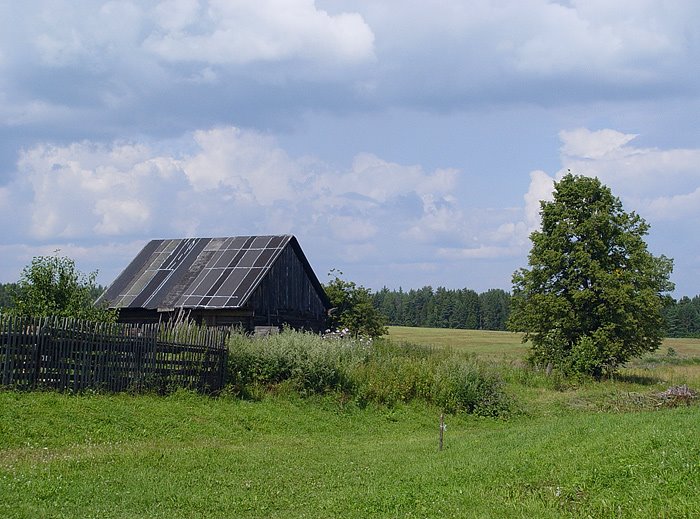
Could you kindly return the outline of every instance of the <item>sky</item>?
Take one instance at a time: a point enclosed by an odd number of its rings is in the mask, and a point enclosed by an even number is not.
[[[638,212],[650,225],[649,251],[674,258],[675,297],[700,294],[700,3],[695,0],[254,0],[103,1],[99,0],[0,0],[0,280],[14,283],[34,256],[58,254],[73,258],[81,272],[98,271],[98,282],[108,286],[150,239],[268,234],[295,234],[321,282],[336,268],[347,279],[374,290],[431,287],[510,290],[513,271],[527,265],[530,233],[538,228],[540,200],[550,199],[554,182],[567,172],[598,177],[622,202],[625,210]]]

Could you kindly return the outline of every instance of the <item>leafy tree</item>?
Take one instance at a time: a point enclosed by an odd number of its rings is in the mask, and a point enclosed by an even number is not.
[[[108,309],[104,306],[94,305],[94,295],[97,289],[95,283],[97,271],[86,275],[80,272],[72,259],[55,255],[53,256],[41,256],[33,258],[31,264],[24,268],[20,278],[11,295],[12,303],[11,312],[18,315],[37,316],[54,316],[73,317],[92,321],[115,322],[117,317],[116,311]]]
[[[648,250],[643,237],[648,233],[649,225],[637,214],[625,212],[619,199],[597,179],[569,174],[555,184],[554,200],[541,202],[542,229],[531,234],[532,247],[529,256],[529,268],[514,272],[509,329],[525,332],[524,340],[531,342],[531,361],[537,364],[557,367],[568,373],[599,376],[612,373],[629,359],[648,351],[654,351],[661,344],[663,325],[662,310],[668,298],[664,293],[674,288],[669,279],[672,270],[672,260],[663,256],[655,257]]]
[[[357,286],[354,282],[343,280],[340,276],[342,272],[332,270],[329,275],[334,275],[334,279],[323,287],[333,306],[329,319],[329,327],[334,328],[347,328],[353,336],[363,335],[370,337],[378,337],[387,333],[386,322],[386,317],[375,308],[371,291],[363,286]]]

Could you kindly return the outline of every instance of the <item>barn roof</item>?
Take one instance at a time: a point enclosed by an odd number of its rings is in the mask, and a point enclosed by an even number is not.
[[[286,247],[292,247],[300,260],[309,279],[320,295],[322,301],[327,301],[327,297],[295,237],[291,235],[274,235],[270,236],[243,236],[216,238],[198,238],[153,240],[148,243],[105,292],[100,299],[109,302],[110,307],[160,309],[189,308],[239,308],[244,306]]]

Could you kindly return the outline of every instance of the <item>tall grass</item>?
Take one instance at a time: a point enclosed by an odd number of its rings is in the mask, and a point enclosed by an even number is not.
[[[392,406],[402,402],[421,400],[437,406],[449,413],[464,412],[487,416],[502,416],[510,411],[510,402],[499,374],[472,355],[445,349],[379,340],[372,343],[349,339],[329,339],[313,334],[285,330],[281,334],[258,338],[237,334],[230,338],[228,376],[230,392],[245,398],[256,398],[268,392],[293,391],[305,395],[335,392],[362,405],[373,403]]]

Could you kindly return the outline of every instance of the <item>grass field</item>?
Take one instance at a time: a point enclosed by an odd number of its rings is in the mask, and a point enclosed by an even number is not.
[[[254,402],[229,397],[210,398],[181,391],[169,397],[152,396],[0,392],[0,518],[94,518],[363,517],[700,517],[700,405],[660,408],[648,397],[673,381],[697,384],[700,353],[700,340],[667,342],[660,350],[626,369],[619,380],[600,383],[550,382],[545,376],[520,369],[525,350],[516,336],[506,333],[390,328],[392,339],[472,351],[499,366],[520,411],[503,420],[448,414],[444,450],[438,451],[439,410],[423,403],[361,407],[334,394],[303,399],[289,394],[269,396]]]
[[[467,330],[432,328],[422,328],[399,326],[390,326],[388,337],[395,341],[421,344],[439,347],[449,347],[495,358],[504,356],[516,358],[523,358],[527,350],[527,345],[522,343],[522,334],[502,331]],[[700,358],[700,339],[691,338],[687,339],[677,338],[667,338],[664,342],[657,354],[666,354],[669,347],[682,355]]]
[[[522,335],[510,332],[470,330],[419,328],[391,326],[388,337],[395,341],[421,344],[437,347],[447,347],[459,351],[470,352],[480,357],[496,362],[517,364],[525,360],[527,353],[527,344],[522,344]],[[646,355],[640,359],[635,359],[621,370],[622,380],[635,378],[646,383],[656,383],[660,385],[671,385],[688,384],[700,388],[700,339],[691,338],[687,339],[667,338],[656,352]]]
[[[413,343],[441,347],[445,347],[472,352],[478,355],[496,359],[505,358],[520,359],[525,357],[526,347],[521,341],[522,335],[516,333],[496,331],[465,330],[434,328],[423,328],[396,326],[390,326],[388,337],[395,341]]]

